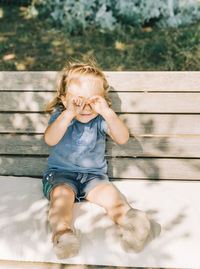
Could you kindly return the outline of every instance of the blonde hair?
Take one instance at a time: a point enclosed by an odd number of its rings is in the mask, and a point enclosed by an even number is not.
[[[91,75],[97,78],[103,79],[104,96],[107,101],[109,106],[111,105],[111,101],[108,95],[109,87],[109,85],[103,72],[92,63],[69,63],[68,66],[64,67],[61,71],[60,77],[58,83],[57,91],[57,95],[45,108],[45,112],[50,114],[54,112],[55,108],[57,108],[62,111],[66,109],[65,108],[62,102],[61,97],[66,95],[68,90],[69,84],[71,80],[74,76],[81,75]]]

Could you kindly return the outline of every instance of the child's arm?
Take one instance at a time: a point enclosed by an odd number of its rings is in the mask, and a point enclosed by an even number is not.
[[[124,123],[110,107],[108,106],[106,101],[103,97],[99,96],[95,96],[91,98],[90,99],[91,105],[93,109],[103,117],[107,123],[109,128],[108,131],[109,136],[117,143],[119,144],[123,144],[127,142],[129,138],[129,133],[128,129]]]
[[[74,116],[68,111],[66,110],[61,113],[61,114],[53,123],[49,125],[45,131],[44,136],[45,141],[49,146],[53,146],[57,144],[61,139],[65,133],[68,127]]]
[[[119,144],[123,144],[127,142],[129,138],[129,133],[128,129],[124,123],[111,108],[108,108],[108,110],[103,111],[102,116],[105,120],[107,123],[109,128],[108,131],[109,136],[117,143]]]
[[[72,120],[83,108],[85,104],[85,101],[84,101],[78,97],[74,97],[76,98],[72,98],[68,101],[67,108],[67,109],[62,112],[59,116],[53,123],[49,125],[45,131],[44,136],[45,141],[48,145],[53,146],[57,144],[61,139],[65,133],[68,127]]]

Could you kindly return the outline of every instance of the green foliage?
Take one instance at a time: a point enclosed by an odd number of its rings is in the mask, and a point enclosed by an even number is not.
[[[33,0],[32,4],[38,11],[41,16],[45,16],[49,18],[49,20],[53,21],[55,25],[66,27],[69,32],[74,32],[93,27],[103,29],[112,30],[116,28],[119,24],[125,26],[125,27],[130,25],[135,26],[143,26],[147,24],[154,25],[161,27],[177,27],[183,24],[189,24],[200,18],[200,14],[199,3],[195,0],[75,0]],[[31,8],[34,12],[35,15],[35,9]]]
[[[69,32],[74,32],[80,30],[86,29],[93,26],[98,27],[104,29],[113,29],[116,22],[116,20],[113,16],[111,10],[108,10],[109,0],[107,2],[103,0],[80,0],[76,1],[72,0],[57,0],[53,1],[49,0],[37,0],[36,5],[41,15],[44,15],[48,17],[53,21],[55,25],[68,27],[67,28]]]
[[[5,42],[0,42],[0,54],[5,52],[9,47],[7,43],[4,41]]]
[[[60,70],[70,60],[86,61],[94,58],[103,70],[135,71],[200,71],[200,20],[190,25],[184,25],[177,28],[151,28],[149,27],[142,29],[138,27],[127,27],[127,29],[119,25],[112,31],[106,31],[89,29],[82,34],[73,35],[63,29],[54,28],[47,20],[46,17],[40,18],[28,19],[22,15],[21,10],[15,6],[3,7],[4,15],[1,20],[0,27],[1,36],[0,49],[0,70],[5,71],[15,71],[19,70],[36,71],[45,71]]]
[[[163,27],[177,27],[181,25],[185,25],[193,23],[196,20],[200,18],[200,14],[199,3],[195,0],[168,0],[167,6],[165,8],[163,14],[163,18],[158,22],[158,26]]]
[[[153,19],[155,20],[161,17],[166,6],[166,1],[160,0],[151,0],[153,1],[145,0],[138,0],[130,1],[132,0],[127,1],[123,0],[116,0],[116,15],[123,24],[128,24],[141,26]]]
[[[197,0],[135,0],[131,1],[131,0],[127,1],[123,0],[116,0],[116,15],[123,24],[128,24],[142,26],[150,22],[151,22],[160,27],[177,27],[184,24],[190,24],[194,21],[200,18],[200,12],[199,5]]]

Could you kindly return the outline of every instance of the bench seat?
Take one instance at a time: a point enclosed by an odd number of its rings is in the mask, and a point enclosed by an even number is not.
[[[170,268],[200,268],[199,249],[200,251],[200,231],[199,227],[200,219],[199,209],[200,199],[200,183],[195,182],[165,181],[132,180],[114,181],[114,183],[127,198],[131,205],[146,211],[152,220],[154,220],[154,231],[155,239],[147,245],[145,249],[139,254],[126,253],[120,248],[118,229],[105,213],[104,209],[88,202],[77,203],[74,205],[73,218],[73,222],[78,234],[81,239],[81,249],[78,256],[67,260],[57,260],[52,250],[50,229],[46,221],[48,206],[47,200],[43,197],[41,179],[26,177],[10,177],[0,176],[0,228],[1,232],[0,243],[0,260],[6,260],[59,263],[68,264],[89,264],[94,265],[147,267]],[[159,235],[159,228],[158,223],[163,227]]]
[[[200,268],[200,214],[199,210],[200,198],[200,98],[200,72],[104,72],[111,87],[109,95],[112,101],[112,107],[129,128],[130,140],[124,145],[118,145],[107,137],[106,156],[108,164],[108,176],[127,198],[131,205],[146,211],[152,220],[155,239],[139,254],[127,254],[120,248],[118,229],[106,215],[102,208],[87,202],[75,203],[73,215],[74,225],[81,238],[81,249],[78,256],[67,260],[57,260],[53,252],[51,242],[51,233],[47,221],[48,201],[43,197],[41,180],[43,172],[47,167],[47,158],[49,154],[49,147],[45,144],[43,134],[48,122],[48,117],[44,112],[44,107],[55,95],[56,90],[55,83],[57,72],[0,72],[0,228],[1,232],[0,243],[0,268],[40,269],[84,269],[88,268],[97,269],[113,268],[122,269],[130,267],[155,268]],[[159,224],[163,227],[159,235]]]

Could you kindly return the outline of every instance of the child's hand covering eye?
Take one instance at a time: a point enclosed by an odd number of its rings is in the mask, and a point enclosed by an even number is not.
[[[67,103],[67,107],[66,107],[69,112],[70,112],[75,116],[79,114],[83,109],[85,104],[85,100],[83,98],[79,97],[71,97],[73,98],[69,98]]]
[[[93,110],[98,113],[101,114],[107,109],[109,108],[109,107],[106,101],[102,96],[97,95],[95,96],[94,96],[89,99],[89,103]]]

